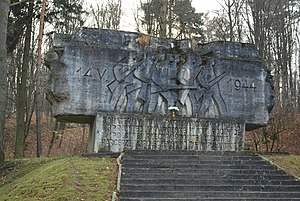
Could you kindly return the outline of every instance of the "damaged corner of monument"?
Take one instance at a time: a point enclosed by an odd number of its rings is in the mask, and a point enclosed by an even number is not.
[[[63,102],[67,100],[68,100],[69,95],[63,92],[54,92],[50,90],[46,89],[45,92],[47,101],[52,105],[54,104],[58,104]]]
[[[121,31],[92,29],[84,28],[71,37],[59,36],[53,46],[63,48],[63,56],[59,57],[59,62],[67,66],[67,68],[54,67],[57,63],[50,63],[57,72],[56,81],[52,82],[50,88],[54,91],[64,92],[63,100],[55,98],[55,94],[50,95],[55,116],[72,121],[72,117],[78,121],[86,116],[95,117],[98,112],[150,114],[168,114],[167,108],[175,105],[179,108],[181,116],[196,118],[243,119],[246,125],[246,130],[250,130],[264,126],[268,123],[270,111],[274,104],[274,91],[272,77],[262,61],[254,45],[245,43],[217,42],[202,44],[192,54],[190,50],[193,46],[189,40],[177,41],[173,39],[164,39],[148,36],[141,38],[141,34]],[[174,51],[177,47],[181,51]],[[53,58],[58,59],[54,53]]]
[[[224,59],[233,60],[238,59],[236,60],[255,61],[261,62],[261,59],[256,48],[254,44],[246,43],[231,42],[223,41],[217,41],[215,42],[210,42],[204,45],[202,49],[202,55],[205,55],[210,53],[213,52],[216,58],[220,58]]]
[[[69,41],[73,38],[72,37],[71,35],[56,33],[55,32],[52,45],[54,49],[63,48],[66,43],[71,42]]]
[[[62,34],[58,33],[55,33],[53,39],[50,50],[46,53],[45,59],[44,59],[46,67],[51,70],[55,71],[59,70],[59,68],[66,66],[64,65],[66,64],[62,63],[65,46],[67,44],[71,41],[72,37],[71,35]]]

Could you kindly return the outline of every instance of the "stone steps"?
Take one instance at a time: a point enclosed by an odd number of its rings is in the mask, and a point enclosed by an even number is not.
[[[203,161],[211,161],[211,160],[213,156],[214,161],[222,161],[235,160],[239,160],[243,159],[247,160],[260,161],[260,159],[253,155],[251,156],[228,156],[224,155],[216,156],[209,155],[211,156],[199,155],[187,155],[183,158],[186,160],[199,160],[201,159]],[[125,158],[125,159],[140,160],[155,160],[159,159],[163,156],[167,156],[168,158],[164,160],[172,160],[177,159],[179,158],[175,155],[145,155],[147,156],[141,155],[137,155],[133,156],[129,155],[130,156],[126,155]]]
[[[285,185],[287,186],[281,185],[250,185],[246,184],[242,185],[192,185],[171,185],[153,184],[143,185],[132,184],[128,185],[122,185],[122,190],[126,191],[133,190],[141,191],[145,190],[154,191],[160,192],[158,191],[180,191],[178,190],[187,191],[259,191],[270,192],[274,191],[289,192],[299,192],[300,190],[300,185]]]
[[[268,165],[246,165],[218,164],[190,164],[186,163],[174,164],[169,164],[165,163],[159,164],[150,164],[144,163],[146,164],[132,164],[128,165],[129,167],[134,168],[171,168],[190,169],[212,169],[210,168],[219,169],[227,169],[231,170],[238,169],[245,169],[260,170],[264,170],[275,169],[275,167],[271,167]]]
[[[212,198],[142,198],[144,199],[136,198],[129,198],[123,199],[121,200],[130,201],[169,201],[205,201],[209,200],[228,201],[254,201],[252,200],[259,201],[299,201],[299,198],[254,198],[256,199],[250,198],[245,198],[247,197],[241,198],[243,197],[237,198],[226,198],[218,197],[214,197]]]
[[[123,193],[122,191],[122,196],[126,197],[137,198],[147,197],[148,198],[179,198],[177,197],[184,198],[201,198],[214,197],[239,198],[244,198],[242,197],[251,198],[299,198],[300,200],[300,192],[268,192],[254,191],[250,192],[230,191],[183,191],[185,192],[179,191],[166,191],[162,192],[154,191],[124,191]]]
[[[171,156],[175,156],[182,155],[184,152],[184,157],[191,155],[196,156],[202,156],[206,157],[210,156],[214,157],[227,156],[236,156],[240,157],[249,156],[255,156],[252,152],[244,151],[244,152],[224,151],[204,151],[184,150],[158,150],[137,150],[139,151],[132,150],[128,150],[125,152],[129,155],[127,156],[143,156],[143,157],[159,155]]]
[[[180,173],[166,173],[162,174],[158,173],[149,173],[139,174],[134,173],[132,174],[123,174],[123,178],[137,179],[142,178],[150,178],[155,179],[159,178],[172,179],[178,179],[183,178],[187,179],[202,178],[200,179],[205,180],[209,179],[212,180],[217,179],[224,180],[224,179],[228,180],[233,179],[231,180],[238,179],[248,179],[250,178],[255,180],[259,179],[276,180],[290,180],[291,178],[290,176],[284,175],[276,175],[278,174],[272,175],[259,175],[243,174],[245,175],[239,174],[211,174],[200,174]]]
[[[141,185],[156,184],[168,184],[173,185],[180,184],[189,185],[187,184],[204,185],[221,185],[219,184],[234,185],[246,184],[251,185],[296,185],[299,183],[296,181],[292,181],[288,179],[282,180],[271,180],[265,179],[261,180],[255,179],[205,179],[197,178],[193,179],[185,178],[181,179],[171,178],[173,179],[163,178],[158,179],[156,178],[132,178],[128,179],[126,178],[121,180],[125,183],[133,183]]]
[[[279,174],[286,174],[282,171],[278,170],[274,169],[268,170],[264,170],[258,169],[260,170],[254,169],[239,169],[241,170],[235,169],[195,169],[194,168],[193,173],[204,174],[243,174],[260,175],[264,175],[268,174],[268,175],[281,173]],[[154,173],[152,174],[159,173],[185,173],[190,169],[178,168],[171,168],[173,169],[167,168],[155,168],[157,169],[151,168],[132,168],[127,166],[124,170],[123,168],[123,173],[133,174],[134,173],[138,174],[149,173]]]
[[[206,160],[195,158],[193,159],[184,159],[179,161],[183,164],[190,164],[188,165],[194,164],[199,165],[197,164],[209,165],[213,164],[218,165],[268,165],[268,163],[267,161],[255,160],[236,159],[224,160]],[[178,159],[174,159],[176,158],[172,159],[166,159],[162,161],[161,161],[158,159],[126,159],[124,164],[145,164],[149,165],[162,164],[166,164],[171,165],[178,164]]]
[[[260,157],[248,152],[207,152],[185,151],[130,151],[124,153],[121,183],[120,200],[127,201],[131,201],[143,200],[147,201],[172,200],[237,200],[300,200],[300,182],[296,180],[262,159]]]

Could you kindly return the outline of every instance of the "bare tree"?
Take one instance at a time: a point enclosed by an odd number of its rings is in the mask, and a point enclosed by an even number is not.
[[[43,37],[44,21],[45,12],[46,4],[46,0],[42,0],[42,8],[40,18],[40,23],[38,41],[37,63],[36,76],[36,129],[37,149],[37,157],[40,157],[42,154],[42,149],[41,130],[41,103],[42,99],[41,78],[42,55],[41,50],[42,52],[42,41]]]
[[[210,34],[212,36],[206,38],[211,41],[212,40],[219,40],[235,42],[243,42],[247,41],[247,38],[245,32],[244,34],[245,24],[243,23],[242,16],[243,11],[244,13],[245,0],[222,0],[221,2],[220,0],[221,9],[215,12],[217,16],[213,17],[213,19],[208,21],[207,26],[207,30],[206,35]]]
[[[65,124],[65,122],[58,122],[56,119],[54,128],[52,132],[52,138],[51,138],[48,150],[47,156],[50,156],[52,148],[56,139],[58,139],[60,137],[62,140],[62,135],[64,134]]]
[[[96,5],[95,6],[91,6],[91,13],[92,13],[91,17],[93,18],[92,25],[94,27],[99,29],[103,29],[105,28],[109,29],[118,30],[120,27],[120,21],[122,12],[121,1],[122,0],[112,0],[106,2],[96,3]]]
[[[300,2],[296,0],[221,0],[222,9],[218,11],[216,16],[208,24],[207,29],[208,35],[215,40],[222,40],[236,42],[252,42],[258,47],[259,54],[274,77],[274,86],[276,93],[276,105],[271,115],[270,122],[267,128],[252,132],[257,149],[259,147],[258,143],[263,143],[267,151],[277,150],[282,148],[281,137],[284,132],[289,128],[288,124],[298,107],[299,106],[297,94],[299,94],[299,82],[298,75],[299,64],[297,61],[297,50],[299,50],[299,33]]]
[[[271,71],[274,77],[276,96],[276,105],[271,115],[271,120],[266,131],[261,135],[265,137],[264,143],[268,151],[278,150],[282,148],[281,136],[286,131],[290,130],[289,124],[291,124],[293,114],[297,109],[297,100],[296,96],[297,92],[297,77],[295,73],[296,66],[292,59],[295,58],[295,49],[297,30],[294,25],[299,19],[299,15],[295,15],[295,6],[298,1],[290,0],[291,1],[279,0],[266,0],[262,1],[258,0],[247,0],[247,9],[251,10],[251,15],[248,15],[244,18],[248,25],[250,37],[258,48],[260,54]]]
[[[0,95],[0,147],[0,163],[4,161],[5,157],[4,135],[4,131],[6,115],[6,102],[7,80],[6,75],[7,71],[6,56],[6,41],[7,31],[8,13],[10,2],[9,0],[1,0],[0,3]]]
[[[27,107],[27,93],[28,71],[30,62],[31,40],[32,27],[33,9],[33,3],[29,3],[28,10],[28,17],[27,19],[24,45],[24,49],[22,65],[21,69],[19,71],[20,80],[17,84],[17,112],[16,119],[17,123],[16,132],[15,155],[15,158],[20,158],[24,157],[25,145],[25,139],[26,123],[25,118]]]

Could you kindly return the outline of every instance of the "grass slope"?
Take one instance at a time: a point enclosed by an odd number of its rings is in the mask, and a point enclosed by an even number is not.
[[[2,177],[0,180],[0,200],[19,200],[29,201],[36,200],[58,201],[63,200],[111,200],[111,196],[115,186],[117,171],[115,159],[105,158],[86,158],[75,156],[74,157],[29,159],[7,162],[4,165],[0,166],[0,172],[2,172]],[[6,170],[10,169],[9,173],[3,174]]]
[[[282,156],[270,155],[272,156],[267,156],[269,159],[278,165],[294,175],[298,177],[300,177],[300,156],[298,155],[294,155]]]

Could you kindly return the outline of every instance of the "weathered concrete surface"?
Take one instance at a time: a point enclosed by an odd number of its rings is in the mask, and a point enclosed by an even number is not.
[[[190,40],[177,41],[172,39],[161,39],[136,33],[105,30],[83,29],[71,38],[66,38],[59,36],[54,39],[53,50],[49,52],[46,61],[50,68],[51,74],[47,91],[47,98],[52,105],[53,113],[60,121],[84,122],[91,123],[98,112],[115,112],[138,113],[167,114],[167,107],[176,105],[180,110],[181,115],[203,118],[240,118],[246,121],[246,131],[265,125],[269,119],[269,112],[273,106],[274,91],[272,85],[272,78],[260,58],[254,46],[250,44],[223,42],[216,42],[205,44],[197,44]]]
[[[149,115],[129,114],[118,114],[105,112],[103,113],[97,113],[97,114],[93,127],[95,135],[90,136],[94,138],[90,144],[89,151],[92,152],[106,151],[117,152],[122,152],[126,150],[171,150],[224,151],[242,151],[244,148],[244,144],[245,122],[239,119],[202,119],[183,117],[166,117]]]

